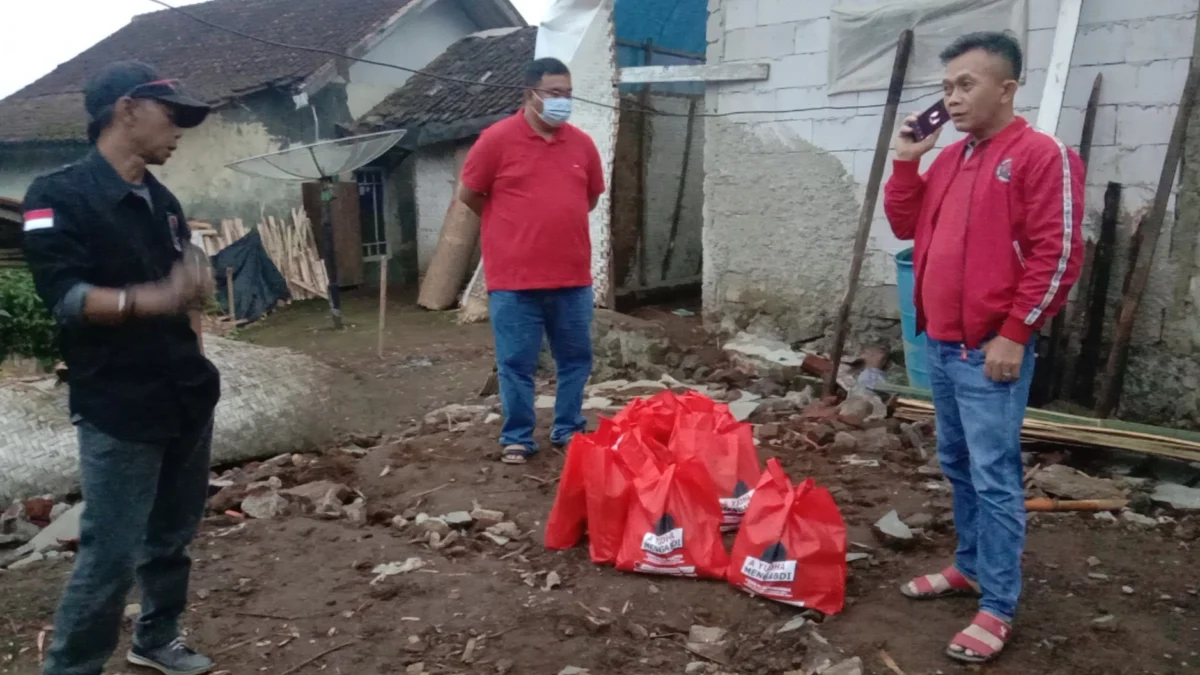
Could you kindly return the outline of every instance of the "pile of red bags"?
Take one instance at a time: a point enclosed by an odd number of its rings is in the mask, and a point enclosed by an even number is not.
[[[592,562],[631,572],[724,579],[753,594],[831,614],[840,611],[844,602],[846,537],[844,523],[830,494],[809,480],[794,488],[777,461],[769,461],[766,473],[761,471],[750,425],[736,421],[726,406],[694,392],[678,396],[668,390],[651,398],[635,400],[612,419],[602,419],[595,433],[577,435],[570,445],[556,499],[547,522],[545,545],[553,550],[575,547],[586,530]],[[739,530],[730,556],[724,545],[722,532]]]

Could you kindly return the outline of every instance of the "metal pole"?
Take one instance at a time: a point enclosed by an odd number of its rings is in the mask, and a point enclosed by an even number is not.
[[[325,263],[328,280],[328,296],[332,325],[335,330],[341,330],[343,327],[338,276],[338,268],[336,257],[332,207],[334,180],[329,177],[323,177],[321,181],[322,229],[324,241]]]

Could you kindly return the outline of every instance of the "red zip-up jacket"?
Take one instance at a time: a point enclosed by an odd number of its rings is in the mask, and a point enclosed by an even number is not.
[[[1084,209],[1084,167],[1079,155],[1053,136],[1035,130],[1020,116],[997,135],[978,144],[973,151],[980,163],[968,212],[962,260],[962,331],[967,347],[978,348],[985,339],[997,334],[1024,345],[1060,309],[1079,274],[1083,245],[1081,226]],[[922,300],[924,283],[939,283],[939,279],[926,279],[926,257],[944,198],[960,164],[968,140],[963,140],[944,148],[924,175],[919,174],[919,161],[895,160],[893,174],[885,188],[884,209],[895,235],[902,240],[914,240],[915,300],[919,333],[926,329]]]

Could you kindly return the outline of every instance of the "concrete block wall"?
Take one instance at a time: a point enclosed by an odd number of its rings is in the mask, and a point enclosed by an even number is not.
[[[771,63],[771,78],[761,82],[714,84],[708,88],[707,111],[729,116],[707,120],[705,252],[705,307],[714,316],[761,311],[767,305],[786,312],[780,328],[793,334],[821,334],[844,292],[851,244],[881,122],[886,91],[827,94],[829,19],[835,0],[709,0],[708,63]],[[1089,172],[1086,224],[1095,226],[1108,180],[1125,184],[1124,208],[1131,213],[1151,201],[1186,74],[1200,0],[1085,0],[1058,132],[1067,145],[1078,146],[1086,104],[1096,73],[1104,76]],[[882,195],[875,211],[858,310],[873,316],[896,316],[894,254],[908,245],[894,239],[882,211]],[[1018,97],[1019,112],[1033,123],[1044,86],[1058,11],[1056,0],[1030,0],[1025,80]],[[921,110],[938,100],[940,89],[928,87],[905,90],[901,113]],[[1155,341],[1164,329],[1151,301],[1134,340]],[[1156,270],[1153,289],[1172,285],[1164,265]],[[948,128],[939,141],[941,147],[962,137]],[[843,0],[841,4],[870,5],[876,0]],[[1131,219],[1125,218],[1124,240],[1128,237]]]

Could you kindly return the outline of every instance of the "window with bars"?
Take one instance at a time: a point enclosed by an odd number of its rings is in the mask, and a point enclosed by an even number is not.
[[[363,252],[364,260],[376,260],[386,258],[389,254],[384,215],[384,170],[379,168],[364,168],[355,172],[360,202],[360,218]]]

